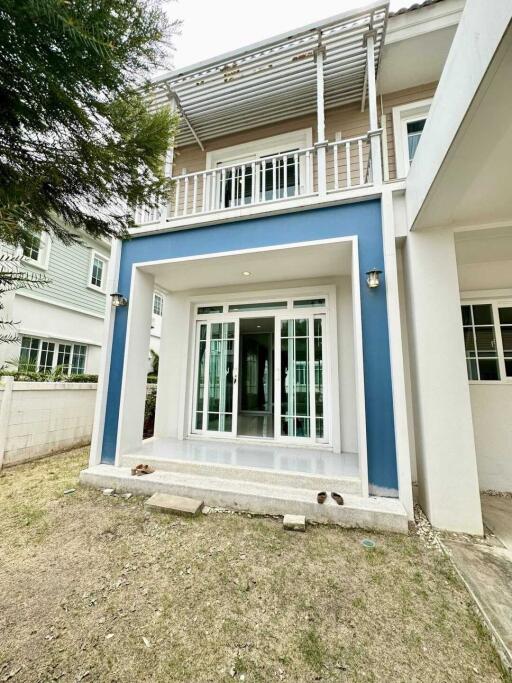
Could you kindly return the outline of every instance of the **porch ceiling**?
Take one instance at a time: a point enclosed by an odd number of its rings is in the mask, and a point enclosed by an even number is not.
[[[198,290],[216,287],[250,285],[281,281],[303,280],[324,277],[346,275],[351,274],[352,245],[350,241],[345,241],[285,248],[277,248],[268,250],[226,255],[207,255],[181,261],[174,261],[144,266],[144,270],[154,275],[156,285],[170,291]],[[243,272],[250,272],[250,276],[244,276]]]
[[[153,106],[162,106],[176,96],[179,108],[191,125],[182,117],[176,146],[191,144],[195,141],[191,126],[201,141],[238,131],[313,112],[316,108],[316,78],[315,53],[319,43],[325,48],[324,75],[326,108],[362,100],[366,84],[366,50],[363,37],[370,30],[375,30],[375,63],[378,68],[388,14],[388,2],[380,0],[358,10],[351,10],[325,20],[247,47],[160,77],[155,83],[153,91]]]

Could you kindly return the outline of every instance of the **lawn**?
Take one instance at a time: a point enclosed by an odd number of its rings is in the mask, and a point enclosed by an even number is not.
[[[444,557],[412,532],[408,537],[319,526],[309,527],[307,533],[284,532],[279,520],[213,512],[191,520],[144,511],[143,499],[111,497],[78,486],[76,477],[87,461],[85,449],[4,471],[0,479],[0,506],[2,525],[0,548],[0,681],[173,682],[214,683],[233,680],[251,682],[361,681],[490,682],[507,680],[486,631],[477,619],[468,596]],[[360,543],[367,536],[377,542],[376,551],[367,551]]]

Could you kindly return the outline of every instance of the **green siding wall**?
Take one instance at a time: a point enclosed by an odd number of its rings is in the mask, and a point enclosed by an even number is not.
[[[105,307],[105,294],[88,288],[91,256],[92,250],[108,258],[109,254],[107,249],[92,243],[85,243],[66,246],[54,238],[51,242],[48,270],[44,271],[28,264],[26,265],[27,269],[36,272],[46,272],[51,281],[49,285],[34,291],[34,295],[43,300],[49,300],[61,303],[71,307],[103,315]],[[103,276],[107,278],[107,270]]]

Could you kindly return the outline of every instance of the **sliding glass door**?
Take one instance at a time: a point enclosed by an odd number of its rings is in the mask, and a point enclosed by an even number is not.
[[[236,434],[238,360],[238,320],[198,321],[196,333],[196,351],[194,405],[192,431],[214,435],[231,436]]]
[[[325,351],[324,347],[325,329],[325,314],[292,314],[288,311],[276,317],[276,352],[275,356],[276,372],[276,408],[275,435],[277,439],[301,442],[310,441],[327,442],[325,412]]]

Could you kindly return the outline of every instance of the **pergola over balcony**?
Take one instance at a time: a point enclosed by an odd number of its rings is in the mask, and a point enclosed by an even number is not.
[[[381,182],[381,158],[375,83],[388,17],[388,2],[381,1],[304,27],[165,75],[156,80],[152,92],[152,106],[158,107],[170,104],[180,112],[181,119],[175,147],[198,144],[203,151],[209,140],[315,112],[317,119],[317,138],[313,147],[267,158],[248,165],[211,169],[175,177],[175,197],[170,206],[151,210],[140,208],[135,221],[143,225],[242,206],[327,193]],[[325,136],[325,110],[356,102],[369,109],[369,134],[349,140],[326,141]],[[169,160],[170,176],[172,167],[172,151]]]

